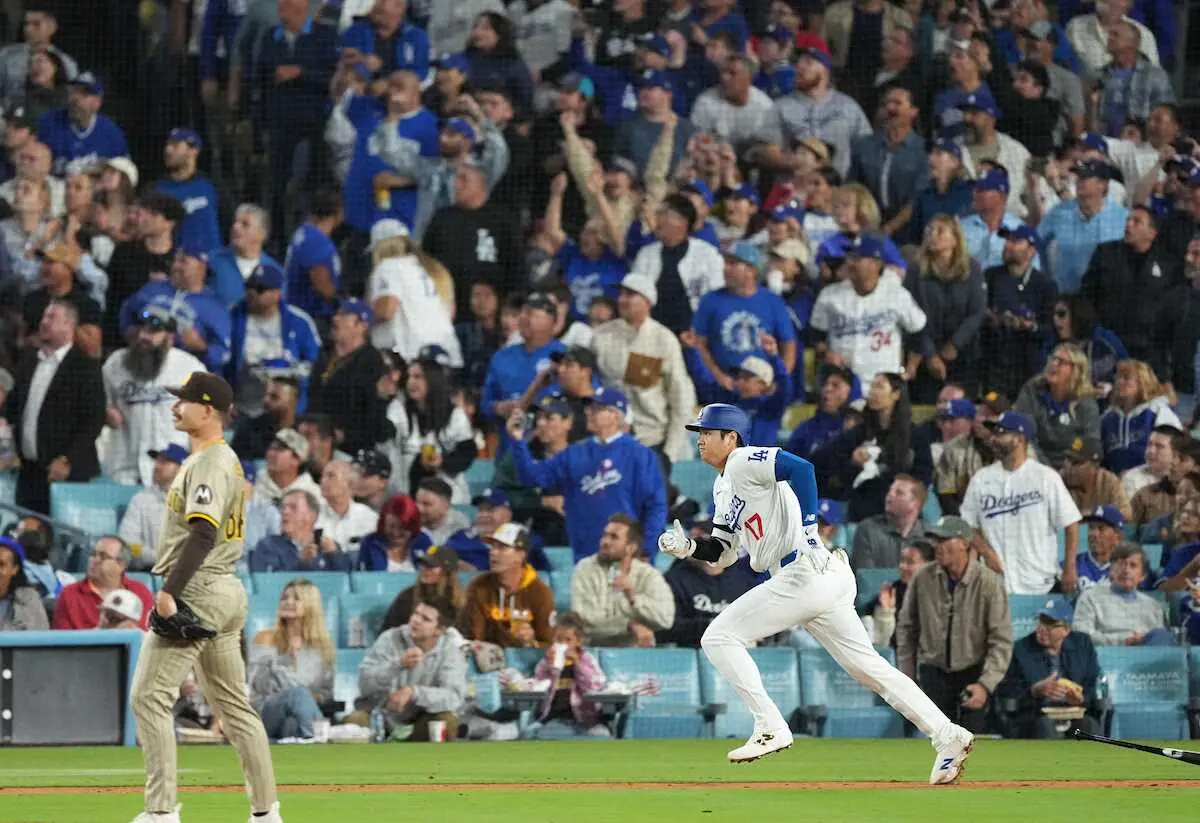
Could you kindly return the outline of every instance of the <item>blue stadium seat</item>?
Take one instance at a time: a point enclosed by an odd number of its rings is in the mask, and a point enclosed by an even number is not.
[[[253,597],[255,591],[251,574],[247,571],[238,571],[236,575],[243,585],[249,595]],[[161,585],[161,578],[155,575],[156,585]]]
[[[553,571],[568,571],[573,569],[575,564],[573,549],[567,546],[546,546],[543,551]]]
[[[15,498],[16,472],[12,471],[0,472],[0,503],[9,504],[15,504]]]
[[[1078,537],[1077,548],[1080,553],[1087,551],[1087,546],[1088,524],[1081,521],[1078,525]],[[1065,558],[1065,549],[1066,543],[1065,530],[1060,529],[1057,533],[1058,562],[1061,566]]]
[[[1037,620],[1036,614],[1050,601],[1061,601],[1065,599],[1062,595],[1057,594],[1035,595],[1025,595],[1013,594],[1008,596],[1012,623],[1012,637],[1015,642],[1031,633],[1035,628]]]
[[[108,533],[116,533],[119,523],[130,500],[141,488],[137,486],[128,486],[107,482],[89,483],[52,483],[50,491],[51,500],[50,511],[51,518],[96,536]]]
[[[1189,666],[1189,693],[1192,698],[1200,698],[1200,646],[1192,646],[1188,648]]]
[[[147,587],[152,593],[156,593],[158,589],[158,581],[155,580],[155,576],[147,572],[126,572],[127,576],[131,579],[138,582]]]
[[[621,681],[634,685],[650,676],[655,678],[659,687],[659,695],[638,697],[638,707],[630,712],[625,736],[629,738],[693,738],[705,736],[704,720],[700,711],[701,695],[699,669],[696,651],[689,649],[624,649],[600,649],[599,658],[601,667],[610,682]]]
[[[338,648],[360,648],[372,646],[378,636],[383,619],[395,596],[387,593],[372,593],[368,594],[350,594],[339,597],[340,615],[335,636]],[[356,621],[361,621],[362,637],[361,642],[352,642]]]
[[[676,559],[670,555],[660,551],[655,556],[653,564],[658,571],[665,574],[671,567]]]
[[[834,539],[834,545],[846,549],[848,553],[852,552],[855,537],[858,523],[845,523],[837,528]]]
[[[278,593],[273,596],[257,595],[250,597],[248,616],[245,631],[246,640],[251,643],[259,632],[274,628],[277,621]],[[334,639],[335,645],[340,645],[338,641],[339,601],[336,596],[323,597],[323,610],[326,629]]]
[[[713,505],[713,482],[716,477],[716,470],[699,460],[687,460],[675,463],[672,467],[671,474],[671,481],[679,490],[682,494],[696,501],[699,505],[702,512],[711,512]]]
[[[526,676],[531,676],[537,664],[545,655],[545,650],[536,648],[507,648],[505,651],[506,663],[508,667],[516,669]]]
[[[824,649],[801,649],[799,655],[801,694],[802,701],[811,723],[820,712],[824,712],[824,721],[816,723],[819,736],[837,738],[869,738],[902,737],[904,733],[903,718],[871,691],[857,682],[853,677],[842,669]],[[894,662],[894,654],[891,649],[881,651],[889,662]]]
[[[308,580],[321,592],[323,601],[340,596],[351,592],[349,575],[343,572],[322,571],[306,572],[256,572],[251,574],[256,598],[278,601],[284,589],[290,582],[301,579]]]
[[[864,606],[878,595],[880,588],[883,583],[896,581],[899,577],[899,568],[880,568],[858,569],[855,573],[857,586],[856,609]]]
[[[466,469],[465,476],[472,498],[480,495],[491,486],[495,468],[493,459],[478,458]]]
[[[1113,705],[1110,732],[1113,737],[1164,740],[1188,739],[1189,734],[1187,715],[1189,676],[1187,650],[1175,647],[1155,646],[1130,647],[1120,646],[1098,646],[1097,651],[1101,668],[1107,679],[1109,696]]]
[[[475,570],[461,570],[456,574],[459,580],[464,589],[477,577],[482,573]]]
[[[490,713],[498,711],[502,706],[502,691],[498,672],[491,672],[484,674],[479,673],[471,667],[469,676],[473,686],[480,710]]]
[[[555,606],[556,610],[562,612],[570,609],[571,589],[571,582],[573,574],[573,568],[561,571],[551,571],[549,583],[554,594]]]
[[[355,594],[389,594],[393,596],[416,583],[417,577],[416,572],[380,572],[360,571],[350,574],[350,591]]]
[[[942,517],[943,511],[935,489],[931,487],[928,489],[926,499],[922,509],[921,516],[925,523],[933,523]]]
[[[336,663],[333,693],[334,700],[343,702],[345,711],[348,712],[354,710],[354,703],[360,695],[359,688],[359,668],[366,653],[366,649],[338,649],[336,653]]]
[[[468,522],[473,524],[477,514],[477,510],[475,506],[470,504],[456,504],[452,506],[452,508],[462,513],[466,518]]]
[[[787,719],[800,707],[800,682],[797,654],[791,647],[751,648],[750,653],[761,673],[765,689]],[[755,728],[753,718],[734,689],[720,675],[702,653],[699,657],[701,689],[705,705],[724,704],[726,710],[715,717],[713,733],[716,738],[745,738],[750,736]]]

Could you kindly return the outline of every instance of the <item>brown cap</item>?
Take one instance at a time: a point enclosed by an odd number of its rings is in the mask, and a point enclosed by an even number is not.
[[[40,251],[39,255],[43,261],[54,262],[64,264],[73,272],[78,272],[82,261],[80,251],[72,245],[64,242],[58,242],[46,249]]]
[[[178,388],[167,388],[168,392],[181,400],[210,405],[219,412],[224,413],[228,411],[232,405],[233,399],[233,390],[225,380],[219,376],[206,372],[192,372],[182,386]]]

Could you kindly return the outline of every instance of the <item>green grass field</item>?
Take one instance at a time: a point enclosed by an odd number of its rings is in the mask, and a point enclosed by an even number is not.
[[[603,741],[423,745],[275,747],[273,754],[287,823],[363,823],[386,820],[488,823],[738,821],[777,817],[787,821],[862,821],[866,823],[943,820],[1012,822],[1017,816],[1046,823],[1122,820],[1195,821],[1200,769],[1166,759],[1079,742],[1041,743],[982,740],[977,745],[962,785],[945,788],[924,787],[933,752],[925,741],[856,741],[798,740],[792,750],[752,765],[732,767],[724,759],[733,741]],[[112,748],[0,749],[0,823],[126,823],[141,810],[141,762],[139,750]],[[187,787],[225,787],[182,794],[184,823],[243,823],[248,813],[235,753],[228,747],[186,747],[180,752],[181,783]],[[1130,781],[1197,781],[1192,786],[1097,786],[1095,782]],[[1063,781],[1061,786],[994,786],[997,781]],[[859,782],[870,785],[808,788],[801,784]]]

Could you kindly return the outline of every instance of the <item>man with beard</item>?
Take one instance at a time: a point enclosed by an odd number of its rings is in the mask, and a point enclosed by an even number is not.
[[[976,414],[971,431],[957,436],[946,443],[935,469],[935,487],[943,512],[947,514],[957,514],[971,479],[980,469],[998,459],[999,455],[993,443],[993,436],[986,424],[1010,409],[1011,403],[1007,396],[994,391],[987,394],[975,404]]]
[[[86,169],[104,160],[129,155],[128,143],[120,127],[111,119],[99,112],[104,103],[105,85],[91,72],[84,72],[68,82],[69,95],[67,107],[46,113],[38,122],[38,138],[49,147],[54,157],[54,170],[56,175],[65,176],[68,172]]]
[[[153,189],[164,192],[174,197],[182,203],[188,215],[180,227],[180,241],[198,243],[201,247],[211,251],[220,246],[219,212],[219,199],[213,186],[206,177],[197,173],[198,159],[204,142],[196,131],[188,128],[174,128],[168,135],[164,151],[164,163],[168,177],[153,184]]]
[[[144,285],[155,280],[165,281],[169,278],[175,256],[175,228],[186,218],[186,210],[178,200],[163,192],[149,191],[141,196],[131,209],[136,236],[116,244],[108,265],[109,281],[106,302],[111,307],[118,308]],[[118,348],[124,343],[120,334],[119,312],[110,310],[105,316],[104,341],[106,348]]]
[[[168,310],[157,306],[149,306],[139,314],[136,320],[130,345],[115,352],[108,358],[102,369],[107,406],[105,422],[112,432],[103,463],[104,472],[118,484],[151,486],[155,462],[149,451],[170,443],[187,444],[187,434],[176,431],[172,411],[176,399],[167,392],[167,388],[181,385],[191,372],[206,371],[197,357],[175,346],[176,325]]]
[[[235,425],[235,433],[232,446],[243,460],[259,460],[264,458],[268,447],[280,429],[295,428],[299,390],[296,378],[277,376],[268,379],[262,401],[262,413],[254,417],[245,416],[239,417]]]
[[[985,87],[966,96],[960,105],[965,123],[964,157],[969,171],[973,172],[987,162],[996,167],[1001,167],[1009,173],[1010,188],[1008,194],[1007,211],[1018,217],[1025,217],[1026,209],[1023,200],[1026,182],[1024,172],[1031,158],[1029,150],[1021,143],[1012,137],[997,130],[997,124],[1001,117],[1001,111],[991,92]]]

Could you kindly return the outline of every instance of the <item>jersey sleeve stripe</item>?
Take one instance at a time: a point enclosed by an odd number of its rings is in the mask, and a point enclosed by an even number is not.
[[[207,514],[199,512],[194,512],[187,515],[187,520],[189,522],[195,519],[202,519],[208,521],[215,527],[219,529],[220,525],[216,520]]]

